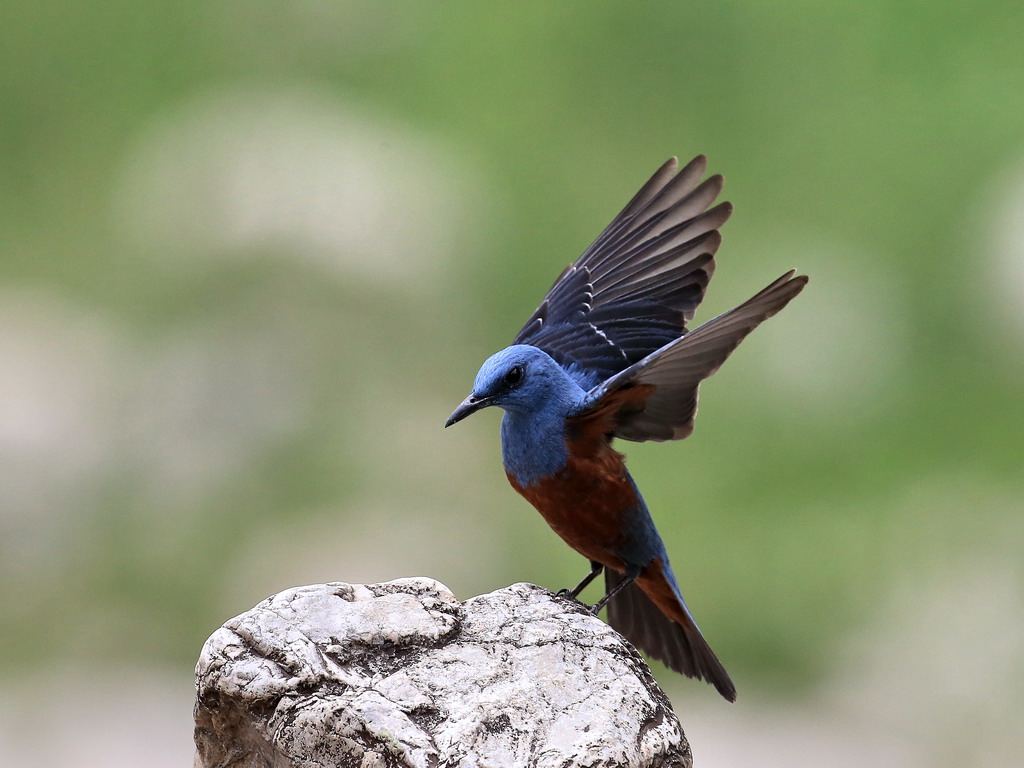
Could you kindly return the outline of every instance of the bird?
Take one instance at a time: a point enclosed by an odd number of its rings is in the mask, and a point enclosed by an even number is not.
[[[681,168],[675,156],[663,164],[587,249],[563,271],[512,343],[482,363],[470,393],[448,418],[445,428],[490,405],[504,409],[500,430],[503,465],[511,486],[537,509],[552,529],[590,564],[590,571],[576,586],[559,594],[574,598],[604,571],[605,594],[591,609],[595,615],[607,605],[607,622],[633,645],[676,672],[709,683],[728,701],[736,701],[736,689],[726,670],[704,638],[684,600],[660,534],[614,440],[663,441],[686,439],[693,431],[700,383],[713,374],[753,328],[785,307],[805,286],[809,278],[790,270],[738,306],[690,330],[687,326],[705,295],[721,240],[720,229],[734,210],[728,201],[712,206],[724,186],[721,174],[703,180],[708,160],[701,154]]]

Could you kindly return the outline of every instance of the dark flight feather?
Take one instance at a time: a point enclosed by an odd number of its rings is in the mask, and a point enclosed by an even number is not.
[[[762,322],[779,311],[803,289],[807,282],[807,276],[796,276],[793,270],[778,279],[747,301],[678,338],[593,389],[586,398],[581,413],[600,406],[602,399],[621,389],[642,385],[650,389],[642,410],[634,406],[620,414],[615,423],[614,436],[634,441],[683,439],[692,433],[696,412],[700,382],[715,373],[741,341]]]
[[[728,218],[733,208],[727,202],[708,209],[722,189],[722,176],[713,176],[700,183],[707,161],[701,155],[677,172],[678,161],[673,157],[659,169],[576,262],[564,271],[513,342],[541,347],[587,389],[635,363],[680,336],[703,298],[714,267],[714,254],[722,240],[717,230]]]

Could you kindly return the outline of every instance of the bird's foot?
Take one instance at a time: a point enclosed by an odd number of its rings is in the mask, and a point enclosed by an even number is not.
[[[576,604],[584,607],[589,610],[590,606],[581,600],[573,590],[569,589],[562,589],[555,593],[555,597],[558,598],[571,601]]]

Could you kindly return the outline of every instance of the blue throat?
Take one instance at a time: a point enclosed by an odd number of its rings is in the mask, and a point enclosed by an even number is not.
[[[502,453],[505,470],[523,487],[533,486],[543,478],[551,476],[566,466],[568,458],[564,429],[565,419],[564,415],[552,413],[552,409],[545,408],[539,411],[527,413],[508,411],[503,416],[501,428]]]

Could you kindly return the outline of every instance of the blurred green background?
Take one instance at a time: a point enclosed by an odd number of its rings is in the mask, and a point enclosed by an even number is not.
[[[568,587],[586,568],[502,477],[495,411],[442,431],[484,357],[508,343],[549,286],[667,156],[706,153],[736,207],[699,322],[741,301],[792,266],[812,276],[808,291],[754,335],[703,390],[696,434],[681,444],[623,446],[665,538],[691,608],[739,686],[740,702],[728,708],[711,690],[658,669],[692,742],[698,765],[1003,766],[1019,760],[1024,699],[1024,98],[1024,6],[1014,2],[861,2],[577,3],[172,2],[49,2],[7,6],[0,24],[0,654],[0,761],[19,766],[180,765],[191,761],[191,673],[202,642],[221,622],[286,586],[332,580],[359,582],[429,574],[464,598],[518,581]]]

